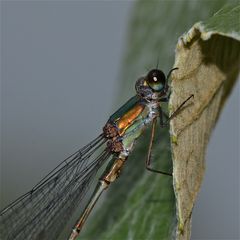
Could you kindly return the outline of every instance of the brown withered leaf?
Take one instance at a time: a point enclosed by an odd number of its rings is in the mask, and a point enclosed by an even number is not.
[[[172,93],[170,101],[170,106],[172,112],[186,99],[193,93],[195,97],[188,101],[178,116],[171,121],[170,128],[172,136],[172,149],[174,184],[174,188],[176,197],[177,213],[178,222],[176,235],[178,240],[186,239],[190,239],[191,231],[191,216],[194,204],[202,182],[205,168],[205,162],[204,157],[211,132],[218,118],[220,111],[238,76],[240,63],[240,59],[239,24],[236,24],[237,19],[237,15],[232,19],[233,11],[239,14],[239,8],[230,8],[229,7],[220,11],[207,22],[199,22],[192,27],[189,32],[183,35],[179,40],[176,49],[175,63],[174,66],[180,69],[174,72],[172,78]],[[222,26],[221,21],[225,24],[225,29],[218,28],[214,21],[217,19],[218,26]],[[237,26],[234,33],[231,28],[234,23]],[[223,13],[227,16],[222,17]]]

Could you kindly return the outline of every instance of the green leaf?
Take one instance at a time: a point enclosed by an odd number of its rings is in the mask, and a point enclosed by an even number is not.
[[[175,234],[177,220],[175,210],[175,200],[173,186],[171,177],[156,174],[146,171],[144,165],[150,137],[148,130],[140,139],[132,155],[128,159],[122,174],[118,180],[112,184],[105,195],[100,205],[91,218],[87,221],[82,234],[79,239],[124,240],[128,239],[139,240],[162,240],[175,238]],[[139,1],[134,6],[128,35],[127,46],[123,61],[120,80],[122,84],[117,103],[117,108],[134,94],[134,87],[135,81],[149,70],[156,67],[159,58],[159,68],[163,70],[166,74],[172,67],[174,60],[174,49],[179,36],[200,20],[204,22],[198,23],[199,29],[203,28],[205,33],[213,32],[213,34],[221,28],[222,35],[234,37],[239,28],[235,18],[229,15],[239,11],[239,7],[234,8],[228,7],[220,11],[218,11],[228,1]],[[155,151],[153,155],[154,161],[154,167],[167,171],[171,171],[171,154],[170,139],[171,137],[173,148],[182,146],[176,130],[179,126],[176,127],[171,126],[174,131],[174,135],[169,136],[169,129],[157,129],[157,133],[155,144]],[[181,218],[177,229],[185,231],[185,220],[190,218]],[[184,50],[191,49],[192,38],[189,43],[184,42],[183,45]],[[173,110],[176,106],[177,102],[173,97],[172,102]],[[214,17],[209,18],[216,10],[218,12]],[[174,96],[178,96],[178,92],[176,92],[173,85]],[[177,84],[178,75],[174,76],[174,80]],[[190,230],[185,237],[190,239]],[[181,214],[178,207],[178,221]],[[178,190],[175,178],[175,190]],[[176,90],[182,87],[177,85]],[[173,166],[176,167],[176,161]],[[176,157],[175,153],[172,157]],[[175,64],[180,63],[176,61]]]
[[[240,22],[239,24],[240,18],[240,6],[238,5],[239,6],[226,5],[225,7],[220,10],[212,17],[205,21],[199,22],[198,26],[201,32],[206,33],[206,35],[204,39],[206,39],[211,36],[210,35],[214,34],[218,34],[228,36],[226,37],[231,37],[237,40],[240,40],[240,34],[239,36],[240,30]]]

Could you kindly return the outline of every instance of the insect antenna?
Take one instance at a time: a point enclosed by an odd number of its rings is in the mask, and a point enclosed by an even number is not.
[[[170,77],[172,72],[179,69],[178,67],[171,69],[168,74],[166,80],[168,81]]]
[[[159,63],[159,55],[157,59],[156,69],[158,69]]]

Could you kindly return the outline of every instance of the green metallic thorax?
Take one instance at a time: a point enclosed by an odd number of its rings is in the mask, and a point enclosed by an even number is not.
[[[124,150],[129,153],[132,149],[135,141],[142,133],[145,128],[152,120],[156,116],[157,112],[157,107],[153,108],[153,106],[146,101],[140,100],[138,96],[134,96],[125,104],[117,111],[110,117],[109,121],[118,127],[120,134]]]

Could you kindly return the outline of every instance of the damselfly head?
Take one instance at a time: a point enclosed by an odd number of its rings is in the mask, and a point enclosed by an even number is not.
[[[166,78],[164,73],[160,70],[156,69],[151,69],[153,70],[149,71],[146,77],[146,82],[147,84],[153,91],[160,92],[165,89],[166,83]]]
[[[163,98],[167,95],[169,88],[168,84],[168,80],[172,72],[173,71],[178,69],[179,68],[174,68],[170,70],[166,78],[165,74],[162,71],[156,68],[149,71],[145,77],[141,77],[141,78],[137,80],[135,87],[137,93],[140,97],[149,101],[154,100],[158,100]]]

